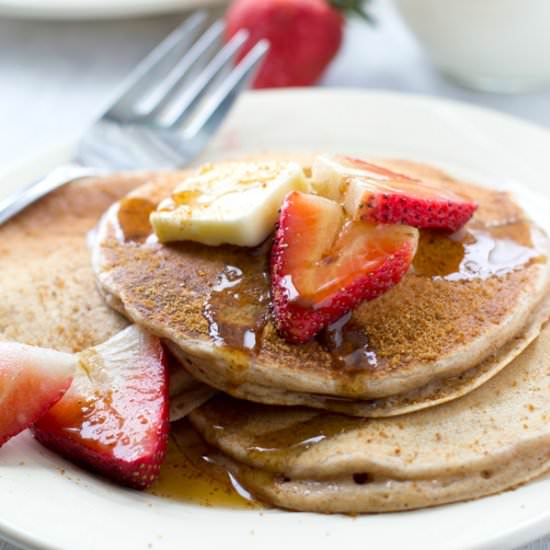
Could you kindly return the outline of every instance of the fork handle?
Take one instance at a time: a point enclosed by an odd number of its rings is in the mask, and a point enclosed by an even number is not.
[[[0,201],[0,226],[30,205],[47,194],[60,187],[72,181],[82,178],[98,174],[99,171],[76,164],[66,164],[55,169],[46,176],[32,183],[28,186]]]

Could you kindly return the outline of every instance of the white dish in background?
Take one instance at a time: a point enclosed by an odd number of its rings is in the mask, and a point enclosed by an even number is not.
[[[0,15],[5,16],[38,19],[82,19],[131,17],[183,11],[195,8],[206,7],[223,4],[225,0],[0,0]]]
[[[475,89],[503,92],[521,92],[534,90],[550,85],[550,2],[545,0],[396,0],[396,4],[407,22],[436,65],[445,73],[464,84]]]
[[[513,491],[475,501],[410,512],[349,517],[284,512],[275,510],[247,511],[197,507],[118,488],[67,463],[41,447],[26,433],[12,440],[0,452],[0,535],[32,548],[66,550],[179,550],[187,547],[256,549],[293,548],[305,541],[319,550],[356,545],[359,540],[370,548],[439,550],[510,549],[550,532],[550,480],[539,480]],[[514,119],[457,103],[395,94],[331,90],[292,90],[244,94],[205,156],[212,159],[265,150],[328,150],[375,156],[395,156],[427,161],[500,188],[526,189],[550,198],[550,132]],[[0,188],[4,191],[25,183],[67,158],[72,144],[66,144],[0,174]],[[548,211],[543,198],[538,206],[543,216]]]

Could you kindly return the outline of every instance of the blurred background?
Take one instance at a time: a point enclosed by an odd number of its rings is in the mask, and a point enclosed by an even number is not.
[[[323,86],[379,89],[452,98],[499,110],[550,127],[550,30],[550,2],[546,0],[445,0],[372,0],[363,6],[374,25],[357,16],[349,16],[344,26],[342,45],[332,44],[334,59],[323,69],[318,85]],[[3,130],[0,140],[0,162],[5,164],[72,136],[85,126],[132,67],[158,42],[186,16],[186,9],[201,4],[200,0],[110,0],[0,0],[0,123]],[[307,28],[308,22],[300,21],[302,35],[318,46],[323,40],[323,31]],[[204,2],[214,17],[223,16],[227,4],[210,0]],[[526,13],[531,9],[534,16],[519,29],[505,26],[522,20],[518,11]],[[475,90],[471,88],[498,89],[499,93]],[[537,37],[537,20],[543,26]],[[495,14],[506,15],[498,22]],[[339,4],[356,4],[345,0]],[[497,74],[487,74],[494,68]]]

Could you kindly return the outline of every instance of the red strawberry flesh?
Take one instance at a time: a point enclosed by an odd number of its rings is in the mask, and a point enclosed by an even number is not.
[[[70,386],[77,362],[74,355],[16,343],[2,342],[0,346],[0,446],[11,438],[30,426],[47,412],[56,403],[61,399]]]
[[[439,229],[455,231],[465,225],[477,209],[477,203],[465,199],[438,183],[418,180],[359,159],[337,155],[332,161],[339,164],[342,176],[346,183],[345,187],[344,206],[346,210],[353,219],[375,223],[396,224],[401,223],[420,228]]]
[[[166,362],[160,341],[133,325],[105,343],[80,354],[80,366],[72,386],[63,399],[44,416],[34,427],[34,435],[41,443],[71,460],[100,473],[115,481],[141,490],[152,484],[158,475],[166,451],[168,427],[168,394]]]
[[[418,233],[416,229],[402,225],[375,225],[346,220],[341,207],[336,203],[321,197],[292,191],[286,198],[282,207],[278,227],[273,246],[271,271],[274,314],[276,325],[281,335],[290,343],[305,343],[318,332],[364,301],[374,299],[398,283],[408,269],[416,250]]]

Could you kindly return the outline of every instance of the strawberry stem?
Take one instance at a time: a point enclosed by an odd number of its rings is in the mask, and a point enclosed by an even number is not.
[[[329,0],[330,5],[338,10],[343,12],[352,14],[360,17],[370,24],[375,24],[375,20],[368,12],[365,8],[365,4],[370,0]]]

